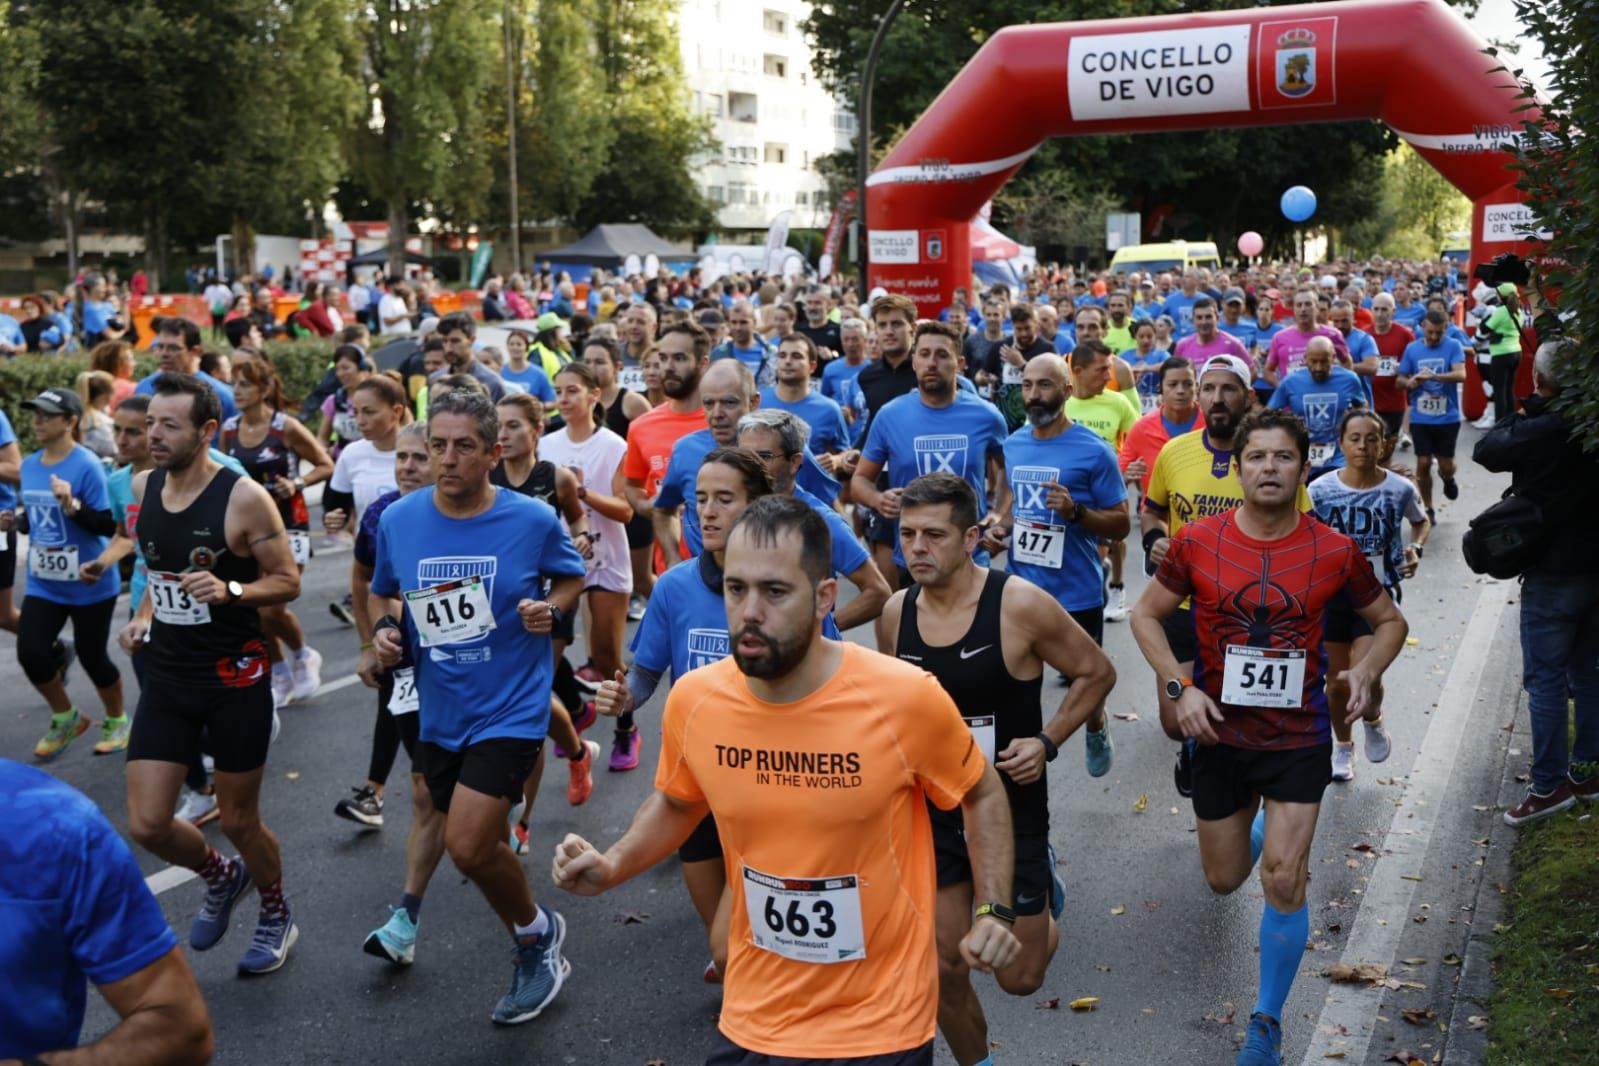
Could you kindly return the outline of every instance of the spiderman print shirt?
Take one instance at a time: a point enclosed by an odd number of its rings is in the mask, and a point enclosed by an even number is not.
[[[1155,577],[1176,595],[1192,596],[1199,651],[1193,681],[1221,707],[1225,719],[1216,729],[1220,742],[1247,750],[1298,748],[1331,743],[1324,681],[1326,661],[1322,643],[1324,609],[1341,589],[1356,609],[1370,605],[1383,591],[1370,565],[1352,539],[1303,514],[1296,529],[1282,540],[1260,541],[1246,535],[1238,526],[1234,511],[1188,523],[1175,535]],[[1229,648],[1303,651],[1303,686],[1299,706],[1287,708],[1238,705],[1222,702],[1223,680]]]

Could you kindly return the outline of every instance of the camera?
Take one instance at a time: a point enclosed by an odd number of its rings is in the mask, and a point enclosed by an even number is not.
[[[1530,268],[1526,261],[1513,253],[1506,252],[1494,257],[1491,262],[1478,265],[1473,274],[1473,278],[1480,279],[1492,287],[1509,281],[1519,287],[1526,287],[1530,281]]]

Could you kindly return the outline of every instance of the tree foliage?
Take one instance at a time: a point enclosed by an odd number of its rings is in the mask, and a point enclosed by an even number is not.
[[[1343,251],[1358,256],[1382,254],[1411,259],[1429,259],[1437,257],[1453,232],[1470,230],[1472,203],[1408,145],[1403,144],[1382,159],[1376,210],[1342,231]]]
[[[1521,187],[1540,226],[1551,231],[1535,277],[1540,297],[1536,322],[1540,339],[1560,334],[1575,340],[1574,353],[1566,369],[1562,395],[1576,417],[1579,431],[1589,451],[1599,451],[1599,357],[1593,342],[1599,335],[1599,277],[1590,267],[1599,238],[1599,148],[1587,131],[1599,128],[1599,73],[1591,60],[1599,44],[1599,9],[1584,0],[1515,0],[1518,17],[1540,43],[1550,70],[1549,98],[1542,98],[1517,70],[1509,71],[1522,82],[1525,107],[1537,102],[1539,117],[1524,122],[1524,135],[1516,150]]]

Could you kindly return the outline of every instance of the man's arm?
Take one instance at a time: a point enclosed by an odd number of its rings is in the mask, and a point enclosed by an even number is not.
[[[301,579],[278,507],[266,490],[254,482],[241,478],[234,485],[229,502],[228,525],[232,527],[227,538],[230,546],[244,542],[246,553],[254,558],[260,571],[257,580],[243,585],[243,594],[236,603],[244,606],[263,607],[291,601],[299,596]],[[209,577],[219,588],[212,598],[200,602],[218,602],[227,600],[225,585],[213,574],[184,574],[185,588],[189,587],[191,580],[200,577]]]
[[[575,609],[583,588],[585,577],[581,574],[576,575],[563,575],[550,578],[550,587],[545,601],[560,609],[564,614],[569,614]]]
[[[857,464],[849,482],[849,488],[852,500],[880,513],[883,494],[876,488],[876,482],[881,471],[881,463],[868,458],[863,454]],[[884,517],[895,517],[891,515]]]
[[[69,1050],[48,1052],[39,1058],[53,1066],[194,1066],[210,1061],[214,1049],[212,1025],[204,1001],[180,946],[126,978],[97,987],[122,1020],[118,1025],[92,1044]]]
[[[1111,540],[1123,540],[1130,534],[1131,519],[1124,499],[1121,504],[1108,508],[1087,508],[1078,524],[1082,528],[1099,537]]]
[[[1353,722],[1364,715],[1371,702],[1374,687],[1402,649],[1409,631],[1407,622],[1387,592],[1383,590],[1371,603],[1357,609],[1357,613],[1373,628],[1373,638],[1367,652],[1358,663],[1344,672],[1341,678],[1349,684],[1348,722]]]
[[[1156,580],[1149,583],[1135,605],[1130,617],[1130,627],[1141,652],[1161,683],[1178,676],[1181,672],[1180,664],[1173,653],[1161,622],[1181,606],[1182,597]]]
[[[847,631],[878,617],[891,592],[886,580],[874,562],[868,557],[865,563],[846,576],[859,592],[849,603],[835,611],[834,620],[841,633]]]
[[[617,886],[667,858],[679,848],[709,811],[707,802],[689,803],[657,790],[650,795],[639,808],[629,829],[603,854],[577,834],[569,834],[557,848],[552,868],[552,876],[556,886],[578,895],[593,896]],[[1004,874],[1009,879],[1010,869],[1008,863]]]
[[[961,800],[964,833],[972,871],[973,896],[978,903],[997,902],[1010,907],[1013,903],[1014,839],[1009,800],[993,766],[985,766],[979,779]],[[961,954],[970,967],[983,972],[1003,969],[1014,960],[1021,947],[1008,924],[990,915],[977,920],[960,943]]]

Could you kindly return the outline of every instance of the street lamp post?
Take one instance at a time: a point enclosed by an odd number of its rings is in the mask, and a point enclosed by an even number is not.
[[[858,113],[857,204],[856,225],[859,265],[858,294],[861,301],[865,301],[869,292],[868,273],[870,260],[869,233],[867,226],[867,178],[870,167],[871,141],[871,115],[873,86],[879,54],[888,30],[902,8],[904,0],[893,0],[880,20],[871,43],[862,77]]]

